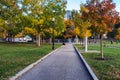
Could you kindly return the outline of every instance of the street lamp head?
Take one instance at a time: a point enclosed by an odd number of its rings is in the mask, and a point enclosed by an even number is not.
[[[55,13],[57,11],[54,10],[51,12]]]
[[[55,20],[55,18],[52,18],[53,23]]]
[[[7,23],[9,22],[5,21],[6,24],[9,24]]]

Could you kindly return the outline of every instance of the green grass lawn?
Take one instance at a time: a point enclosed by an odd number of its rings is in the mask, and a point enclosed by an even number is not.
[[[110,44],[107,44],[105,48],[104,46],[104,54],[105,58],[112,58],[112,60],[97,60],[94,58],[98,58],[100,57],[100,53],[83,53],[83,55],[86,60],[93,70],[99,79],[100,80],[120,80],[120,44],[112,44],[114,45]],[[91,50],[99,50],[100,46],[99,48],[99,45],[89,45],[88,49]],[[83,48],[82,47],[78,45],[77,46],[79,50]]]
[[[51,45],[46,45],[48,44],[42,45],[39,47],[38,47],[34,44],[24,44],[18,43],[14,44],[6,43],[0,43],[0,80],[5,80],[9,78],[11,76],[15,75],[16,73],[24,68],[30,64],[36,61],[45,55],[52,51]],[[56,49],[57,48],[61,46],[62,45],[55,44]]]

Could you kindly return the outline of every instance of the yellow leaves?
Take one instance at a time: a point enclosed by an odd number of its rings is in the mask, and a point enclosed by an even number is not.
[[[4,21],[5,20],[0,19],[0,27],[3,27]]]
[[[54,29],[50,28],[45,30],[47,31],[45,32],[49,32],[51,35],[53,30]]]
[[[118,31],[119,34],[120,32],[120,28],[119,27],[117,31]]]
[[[93,23],[94,26],[98,26],[98,24],[95,20]]]
[[[106,23],[102,23],[103,27],[103,29],[107,29],[107,24]]]
[[[85,36],[89,37],[93,34],[91,34],[91,30],[86,30],[85,32],[81,32],[78,36],[81,36],[79,37],[84,38]]]
[[[24,0],[23,4],[25,4],[25,5],[29,3],[31,1],[29,0]]]
[[[90,30],[87,30],[86,32],[86,36],[89,37],[92,35]]]
[[[116,35],[115,38],[119,40],[120,40],[120,35]]]
[[[23,37],[23,33],[21,32],[19,33],[14,37],[17,38]]]
[[[42,19],[39,20],[33,19],[33,23],[37,25],[42,25],[44,22],[44,20]]]
[[[6,31],[2,31],[1,33],[0,31],[0,38],[6,38]]]
[[[90,12],[89,11],[86,7],[82,5],[81,7],[81,11],[86,13]]]
[[[56,0],[57,2],[61,2],[61,0]]]
[[[93,34],[91,34],[91,30],[85,30],[83,31],[77,27],[76,27],[73,32],[74,32],[75,35],[77,35],[82,38],[85,36],[89,37]]]
[[[48,28],[50,29],[46,29],[45,32],[49,33],[51,36],[53,33],[53,28]],[[55,29],[54,32],[54,36],[57,36],[58,33]]]
[[[79,22],[77,26],[79,26],[74,29],[74,34],[77,35],[82,38],[87,35],[89,38],[91,35],[90,30],[87,29],[91,26],[91,24],[89,20],[79,19]]]
[[[40,21],[39,19],[39,23],[41,26],[44,22],[44,20],[42,18]]]
[[[80,31],[78,27],[76,27],[73,32],[75,35],[80,35]]]
[[[81,34],[85,36],[89,27],[91,26],[91,24],[88,20],[86,21],[81,21],[80,25],[82,26],[80,28]]]
[[[85,21],[83,26],[86,28],[90,27],[91,25],[91,24],[88,20],[86,21]]]
[[[25,27],[23,32],[26,34],[34,35],[35,36],[37,31],[35,29],[27,27]]]

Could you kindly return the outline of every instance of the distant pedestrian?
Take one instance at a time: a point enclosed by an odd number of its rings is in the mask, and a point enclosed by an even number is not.
[[[63,44],[64,45],[65,45],[64,41]]]
[[[109,41],[112,43],[110,44],[113,44],[113,40]]]

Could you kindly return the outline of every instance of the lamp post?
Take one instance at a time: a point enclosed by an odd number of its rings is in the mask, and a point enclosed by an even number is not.
[[[54,24],[55,18],[52,18],[52,25],[53,29],[52,36],[52,50],[54,50]]]

